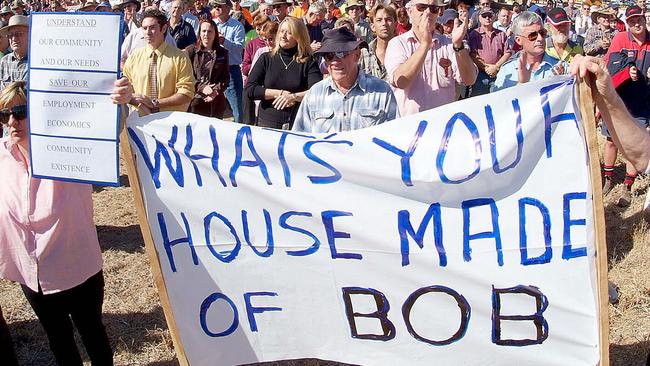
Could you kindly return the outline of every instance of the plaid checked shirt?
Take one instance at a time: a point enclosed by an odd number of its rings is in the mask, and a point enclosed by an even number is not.
[[[360,70],[355,85],[344,95],[333,83],[331,77],[318,82],[309,89],[302,101],[293,125],[292,130],[313,133],[328,133],[355,130],[379,124],[399,117],[396,99],[389,84],[382,80],[366,74]]]
[[[369,44],[368,49],[361,49],[361,57],[359,63],[361,70],[368,74],[384,80],[388,82],[387,76],[387,72],[385,66],[381,63],[376,54],[376,39]]]
[[[0,59],[0,90],[5,88],[12,83],[16,81],[25,81],[27,77],[28,56],[20,60],[15,57],[15,53],[11,52]]]
[[[611,42],[616,32],[615,30],[610,28],[603,30],[597,25],[590,27],[585,34],[585,37],[583,45],[583,49],[586,55],[593,56],[602,56],[606,54],[608,50],[608,47],[602,47],[602,44],[598,41],[601,41],[605,39]]]

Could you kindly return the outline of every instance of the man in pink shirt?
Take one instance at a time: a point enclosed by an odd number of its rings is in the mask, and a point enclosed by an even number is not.
[[[26,90],[25,81],[11,84],[0,92],[0,122],[8,127],[9,136],[0,139],[0,169],[3,179],[3,186],[0,190],[0,278],[21,283],[23,292],[46,332],[52,350],[58,365],[83,365],[74,339],[73,322],[78,330],[92,364],[97,365],[113,365],[112,352],[101,318],[104,284],[101,253],[93,219],[92,185],[33,178],[30,172],[30,164]],[[113,98],[116,103],[126,103],[132,96],[132,88],[126,78],[116,81]]]
[[[456,18],[450,38],[434,33],[436,21],[442,12],[445,4],[444,0],[413,0],[407,5],[412,25],[411,30],[392,39],[389,43],[386,51],[385,64],[389,80],[398,102],[401,116],[406,116],[456,101],[456,84],[473,85],[479,72],[463,42],[467,31],[467,14],[462,21]]]

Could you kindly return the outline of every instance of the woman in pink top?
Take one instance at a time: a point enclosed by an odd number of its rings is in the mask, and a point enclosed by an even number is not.
[[[54,357],[59,365],[83,365],[74,340],[73,322],[81,336],[92,365],[113,365],[112,352],[101,318],[104,289],[101,253],[93,220],[92,185],[33,178],[30,173],[30,167],[26,91],[25,82],[15,82],[0,92],[0,121],[7,127],[10,136],[0,139],[0,169],[3,179],[3,186],[0,190],[0,278],[20,283],[26,297],[46,332]]]

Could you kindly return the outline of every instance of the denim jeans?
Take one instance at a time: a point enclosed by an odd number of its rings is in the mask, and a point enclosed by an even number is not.
[[[227,88],[224,93],[227,100],[231,108],[233,114],[234,122],[241,123],[242,121],[243,90],[243,80],[240,65],[229,65],[230,81]]]
[[[489,93],[491,88],[494,84],[496,78],[489,77],[488,74],[483,71],[479,71],[477,78],[475,82],[472,87],[471,96],[477,96],[487,94]]]

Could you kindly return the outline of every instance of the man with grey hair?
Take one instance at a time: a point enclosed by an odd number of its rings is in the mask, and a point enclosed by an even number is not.
[[[304,21],[311,41],[310,46],[313,52],[317,52],[320,48],[323,37],[323,32],[321,27],[321,23],[323,20],[327,11],[323,4],[319,2],[313,2],[309,7],[304,17]]]
[[[515,42],[522,47],[521,51],[514,54],[501,68],[498,73],[491,91],[496,91],[533,80],[540,80],[550,76],[564,73],[564,68],[562,64],[558,64],[558,60],[549,56],[545,51],[547,32],[543,25],[543,21],[538,14],[530,12],[523,12],[513,20],[512,27],[515,38]]]

